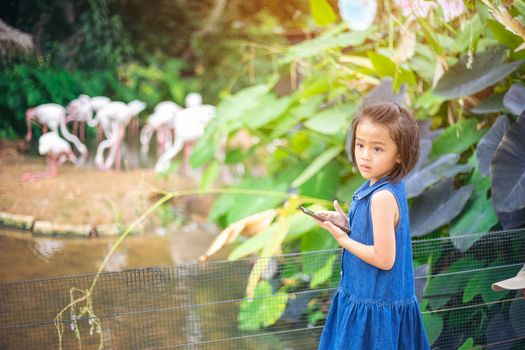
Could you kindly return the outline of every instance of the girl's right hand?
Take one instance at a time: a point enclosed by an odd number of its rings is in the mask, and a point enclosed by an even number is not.
[[[347,216],[343,210],[341,208],[337,200],[334,200],[334,205],[335,211],[321,211],[315,212],[319,215],[329,220],[331,220],[342,226],[348,227],[349,222],[348,221]]]

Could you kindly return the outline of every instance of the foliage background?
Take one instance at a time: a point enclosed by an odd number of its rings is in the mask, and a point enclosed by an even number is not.
[[[255,237],[239,238],[229,258],[236,259],[255,254],[270,256],[283,252],[303,252],[337,247],[333,240],[294,209],[302,202],[317,208],[335,198],[345,203],[362,181],[345,154],[346,131],[355,109],[379,99],[399,100],[413,110],[421,124],[421,160],[407,179],[413,238],[464,237],[455,244],[455,251],[438,252],[415,261],[416,268],[423,268],[430,273],[449,272],[474,258],[477,266],[488,267],[501,262],[495,257],[468,257],[468,252],[490,230],[520,228],[525,224],[525,139],[525,116],[524,68],[525,4],[522,0],[501,2],[464,1],[465,11],[455,19],[446,19],[442,0],[424,16],[404,11],[393,1],[380,2],[374,24],[365,31],[350,31],[340,19],[337,2],[324,0],[296,1],[172,1],[100,0],[62,1],[42,1],[4,1],[0,6],[3,21],[35,36],[36,56],[4,59],[0,77],[0,129],[2,137],[19,137],[23,132],[24,112],[28,107],[47,102],[66,103],[81,93],[103,95],[126,101],[139,97],[150,106],[166,98],[180,103],[188,91],[202,91],[206,102],[217,104],[217,115],[191,156],[193,167],[205,167],[203,189],[213,183],[223,166],[235,169],[240,180],[234,187],[244,190],[276,192],[290,196],[287,202],[276,196],[223,194],[217,198],[209,218],[225,228],[266,210],[277,208],[275,217]],[[267,266],[254,267],[247,286],[247,295],[272,294],[281,301],[307,275],[311,287],[326,286],[337,271],[334,255],[314,266],[300,267],[286,276],[262,276]],[[459,279],[451,295],[437,300],[426,297],[442,287],[437,280],[427,279],[422,309],[432,310],[443,306],[493,301],[493,295],[472,292],[475,280]],[[425,318],[433,342],[438,345],[440,336],[460,328],[465,345],[482,343],[482,333],[461,330],[463,325],[448,321],[448,314]],[[250,134],[253,145],[247,149],[228,147],[224,158],[219,157],[219,140],[234,138],[240,131]],[[313,325],[323,321],[322,305],[326,296],[312,299],[304,314]],[[252,322],[250,313],[243,313],[239,322],[267,327],[278,321],[285,307],[280,307],[268,322]],[[482,323],[509,311],[494,304],[483,311]]]

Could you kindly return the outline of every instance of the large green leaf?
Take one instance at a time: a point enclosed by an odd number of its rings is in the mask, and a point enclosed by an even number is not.
[[[492,186],[493,190],[492,194],[495,207],[497,211],[509,213],[525,208],[525,127],[525,111],[505,134],[498,147],[495,153],[491,164],[492,182]]]
[[[438,310],[448,303],[451,298],[467,280],[471,276],[468,272],[468,270],[476,267],[481,266],[481,262],[470,256],[465,256],[456,261],[450,266],[446,272],[441,272],[429,279],[425,292],[425,299],[430,307],[434,310]]]
[[[470,197],[473,189],[473,185],[467,185],[457,189],[453,189],[453,179],[449,178],[438,184],[415,199],[410,209],[411,227],[412,236],[419,237],[424,235],[432,231],[449,222],[457,216],[461,211]]]
[[[475,114],[485,115],[492,113],[500,112],[504,110],[503,100],[504,94],[493,94],[488,98],[482,101],[469,111]]]
[[[346,106],[338,106],[324,110],[306,121],[304,124],[307,128],[323,134],[331,135],[345,131],[347,129],[350,117],[355,111],[355,105],[350,106],[344,105]]]
[[[221,101],[217,106],[215,120],[219,123],[225,123],[229,121],[236,120],[243,117],[247,111],[255,106],[263,96],[265,96],[273,85],[273,81],[268,84],[261,84],[248,87],[239,91],[233,95]]]
[[[329,201],[334,198],[338,183],[333,180],[339,178],[341,163],[335,160],[332,160],[299,187],[299,193],[306,196],[325,199]]]
[[[194,168],[199,167],[213,160],[217,152],[219,145],[221,137],[220,131],[213,127],[210,126],[206,128],[204,136],[201,138],[199,140],[193,149],[189,159],[190,165]]]
[[[458,34],[454,39],[452,47],[452,51],[456,53],[462,53],[467,51],[472,40],[475,44],[483,32],[484,27],[480,18],[479,14],[476,13],[462,25],[462,28]]]
[[[366,31],[359,31],[339,33],[336,35],[326,35],[315,38],[290,47],[285,55],[280,62],[285,64],[297,59],[320,55],[324,52],[330,49],[341,48],[352,46],[359,46],[363,44],[367,38],[371,36],[373,32],[373,27]]]
[[[253,129],[257,129],[278,118],[287,110],[294,101],[294,97],[290,96],[281,98],[277,98],[273,93],[269,93],[261,97],[256,106],[248,110],[244,116],[242,116],[244,122],[247,127]]]
[[[494,154],[498,147],[504,135],[510,128],[510,122],[506,116],[502,115],[495,122],[490,129],[477,144],[476,154],[477,158],[477,162],[480,174],[484,176],[490,176],[490,167]]]
[[[333,254],[328,257],[324,263],[324,265],[314,272],[310,281],[310,288],[315,288],[329,280],[332,275],[333,265],[336,260],[337,256],[336,254]]]
[[[476,126],[478,122],[474,119],[466,119],[468,120],[463,120],[449,127],[434,140],[431,155],[441,155],[449,153],[453,153],[460,154],[481,139],[487,130],[483,129],[477,130]]]
[[[337,248],[338,244],[336,240],[330,235],[330,233],[323,229],[312,219],[307,218],[317,226],[316,229],[310,231],[303,235],[302,234],[300,245],[300,250],[302,253],[322,250],[333,249]],[[303,271],[310,274],[316,271],[317,267],[311,268],[310,263],[315,259],[308,258],[309,262],[308,266],[304,266]],[[304,214],[300,214],[304,216]]]
[[[278,228],[278,224],[274,222],[268,229],[253,236],[243,242],[234,249],[228,256],[228,260],[236,260],[261,251],[268,242],[268,240],[272,238]],[[317,226],[318,226],[316,222],[302,213],[298,213],[290,216],[288,219],[290,223],[290,229],[284,240],[286,243],[297,239],[303,236],[305,233],[310,231]],[[317,248],[317,250],[325,248]]]
[[[257,285],[253,299],[243,299],[240,304],[239,320],[239,328],[243,330],[256,330],[273,325],[281,316],[285,310],[288,298],[288,294],[282,292],[272,293],[272,287],[268,281],[260,281]]]
[[[260,212],[267,209],[274,208],[282,202],[283,198],[278,196],[274,196],[269,193],[269,195],[257,194],[259,195],[245,194],[222,194],[215,200],[209,215],[210,220],[218,220],[223,217],[223,224],[227,225],[253,214]],[[262,178],[248,178],[235,187],[240,190],[247,189],[265,191],[280,192],[284,193],[289,185],[289,181],[284,179]]]
[[[423,313],[422,317],[424,325],[425,330],[427,334],[428,340],[431,345],[438,339],[443,329],[443,319],[439,314]]]
[[[485,303],[491,303],[500,300],[504,299],[507,295],[509,291],[504,291],[496,293],[491,289],[491,285],[495,282],[503,279],[510,278],[509,273],[515,272],[513,270],[509,269],[504,265],[505,263],[502,257],[498,256],[496,260],[488,266],[488,268],[481,271],[478,276],[480,280],[479,289],[479,293],[481,294],[482,298]]]
[[[337,18],[332,8],[327,0],[309,0],[310,10],[314,19],[315,23],[320,26],[325,26],[331,24],[335,22]]]
[[[277,224],[273,224],[262,232],[260,232],[253,236],[248,239],[235,248],[228,256],[228,260],[236,260],[245,257],[249,255],[260,251],[266,245],[268,241],[274,234],[278,228]]]
[[[324,166],[334,158],[341,152],[342,148],[341,146],[336,146],[329,149],[322,153],[314,159],[311,163],[292,183],[292,187],[296,188],[300,186],[321,170]]]
[[[504,96],[503,101],[503,105],[508,111],[514,115],[519,116],[525,111],[525,87],[519,84],[513,84]]]
[[[506,48],[497,47],[475,55],[471,69],[467,68],[467,58],[465,57],[447,71],[445,73],[438,82],[434,91],[435,94],[448,99],[458,98],[474,94],[500,81],[520,67],[524,61],[520,60],[506,64],[503,63],[505,56]]]
[[[499,43],[509,48],[511,58],[516,59],[520,59],[525,58],[525,52],[521,51],[513,51],[524,42],[522,38],[507,30],[504,25],[497,21],[492,19],[486,19],[485,24],[490,30]]]
[[[435,161],[424,166],[420,166],[426,161],[421,159],[425,154],[426,143],[424,139],[421,144],[420,160],[416,166],[404,179],[408,199],[409,198],[417,197],[422,194],[426,189],[442,180],[453,177],[457,174],[469,171],[472,166],[468,164],[456,164],[459,159],[459,155],[455,154],[446,154],[440,157]],[[428,150],[430,150],[430,144],[428,144]]]
[[[306,118],[315,114],[319,109],[323,101],[324,97],[323,95],[316,95],[301,103],[294,106],[281,118],[279,118],[273,123],[271,123],[271,127],[275,130],[269,135],[270,139],[278,138],[288,133],[289,133],[290,129],[296,125],[302,120]]]
[[[381,78],[388,77],[392,77],[394,84],[394,90],[397,91],[404,82],[411,86],[416,83],[416,79],[413,73],[397,64],[386,56],[378,53],[373,52],[369,52],[368,55],[376,71],[377,75]]]
[[[486,198],[479,196],[475,196],[471,204],[466,206],[466,209],[459,218],[452,223],[450,233],[454,246],[461,251],[464,252],[469,249],[472,245],[484,236],[483,234],[475,234],[477,233],[488,232],[498,221],[496,213],[493,207],[491,199]]]

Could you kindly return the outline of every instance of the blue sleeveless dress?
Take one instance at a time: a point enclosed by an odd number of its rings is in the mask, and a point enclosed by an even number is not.
[[[335,295],[324,327],[319,346],[320,350],[350,349],[383,350],[389,349],[418,350],[430,349],[417,300],[415,294],[410,227],[405,187],[403,182],[392,183],[383,178],[371,186],[369,180],[355,192],[350,206],[349,217],[352,239],[367,245],[373,245],[373,233],[370,207],[372,195],[378,191],[389,190],[396,198],[400,215],[399,222],[395,230],[396,240],[396,254],[394,266],[388,271],[377,268],[363,261],[344,249],[342,250],[341,278],[338,289]]]

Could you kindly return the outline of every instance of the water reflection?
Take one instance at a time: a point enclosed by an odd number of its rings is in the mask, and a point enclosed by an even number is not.
[[[66,238],[33,237],[30,233],[0,228],[0,255],[2,262],[0,269],[0,281],[16,281],[96,272],[117,238],[70,239]],[[215,229],[208,227],[204,230],[199,226],[194,226],[189,229],[182,229],[175,232],[168,232],[161,236],[157,235],[129,236],[122,242],[120,247],[114,252],[104,270],[110,272],[120,271],[125,269],[152,266],[170,266],[195,262],[199,256],[206,250],[216,234]],[[226,250],[214,258],[223,260],[227,254]]]
[[[63,242],[56,240],[44,239],[40,239],[35,241],[29,246],[34,250],[35,254],[40,257],[45,261],[49,261],[57,252],[61,250],[64,246]]]

